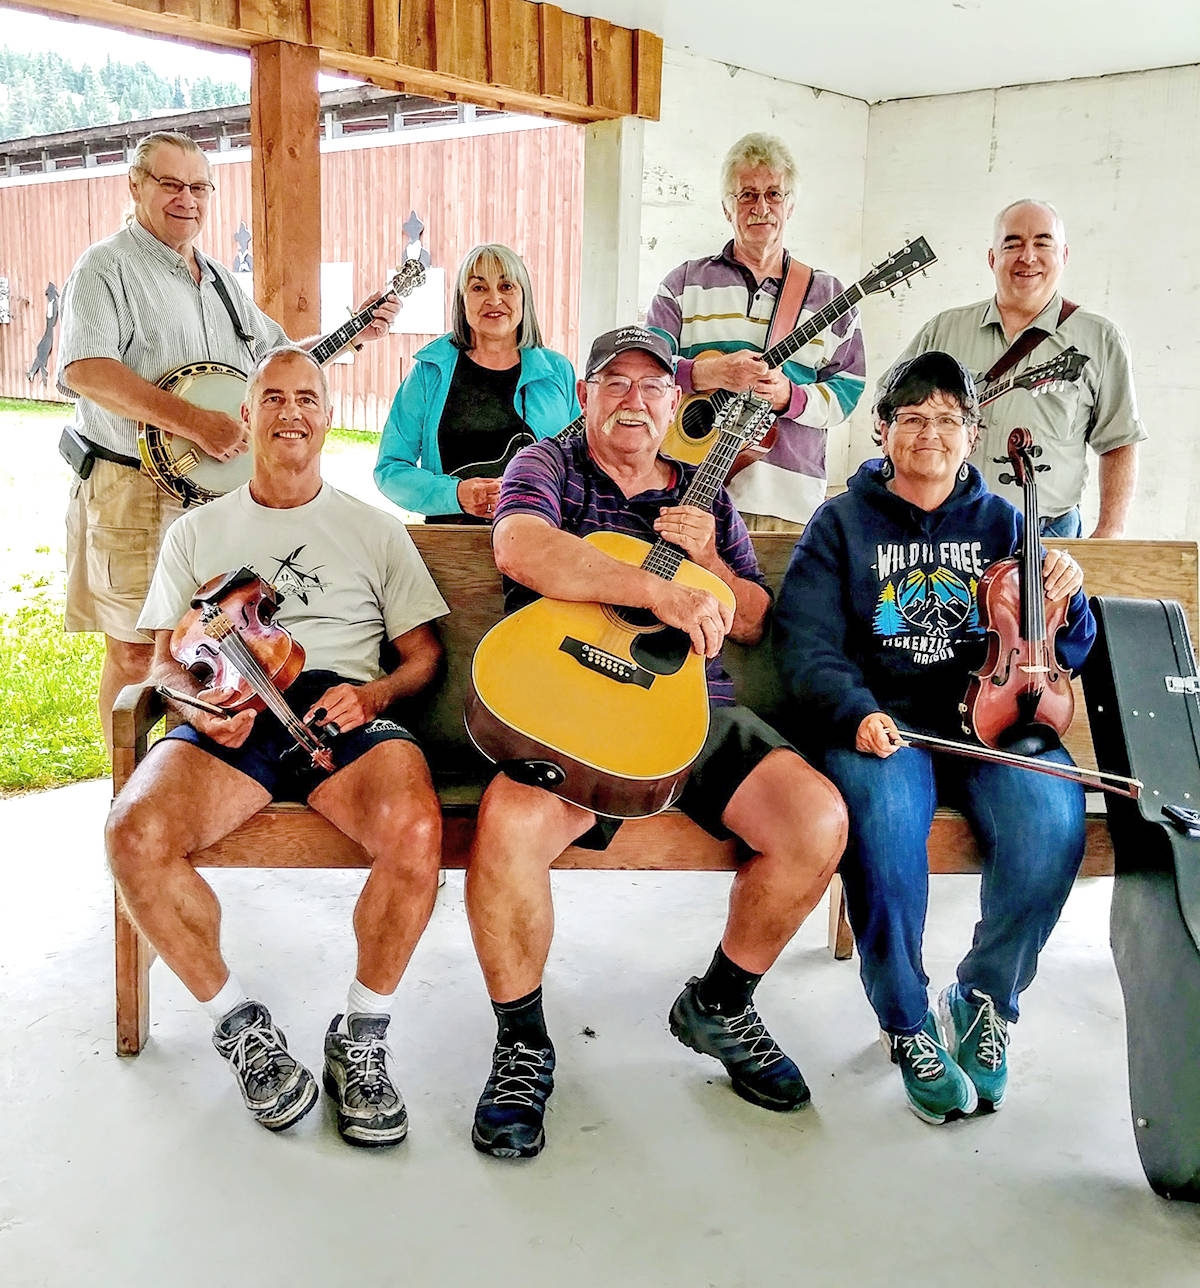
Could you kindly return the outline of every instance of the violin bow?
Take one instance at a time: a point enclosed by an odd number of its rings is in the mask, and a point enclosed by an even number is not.
[[[1103,791],[1135,800],[1139,798],[1144,785],[1140,780],[1100,770],[1093,771],[1073,765],[1063,765],[1013,753],[916,732],[896,726],[904,743],[996,763],[1006,764],[1078,782],[1086,788]]]

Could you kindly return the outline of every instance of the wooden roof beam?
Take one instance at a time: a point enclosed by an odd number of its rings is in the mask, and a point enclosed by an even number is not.
[[[267,41],[317,47],[321,68],[353,75],[381,86],[577,122],[636,116],[657,120],[660,108],[662,40],[652,32],[631,29],[524,0],[359,0],[37,0],[20,7],[193,42],[248,49]]]

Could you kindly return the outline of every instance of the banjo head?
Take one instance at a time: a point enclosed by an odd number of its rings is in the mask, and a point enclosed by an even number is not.
[[[145,424],[139,434],[139,450],[148,471],[160,485],[185,503],[210,500],[233,490],[249,480],[253,464],[251,452],[247,452],[229,461],[217,461],[188,438]],[[186,364],[173,370],[159,382],[160,387],[197,407],[222,412],[238,420],[246,385],[246,374],[227,364],[207,361]]]

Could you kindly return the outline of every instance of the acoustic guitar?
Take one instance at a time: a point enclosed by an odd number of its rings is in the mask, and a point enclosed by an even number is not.
[[[919,236],[888,257],[789,334],[761,354],[769,369],[775,369],[845,315],[864,297],[892,289],[925,269],[937,259],[925,239]],[[663,454],[691,464],[704,459],[715,437],[714,421],[717,415],[737,395],[725,389],[690,395],[681,401],[661,449]],[[754,450],[760,454],[770,450],[774,439],[773,423]],[[736,463],[738,470],[751,462],[748,454]],[[711,350],[695,356],[721,356],[718,350]]]
[[[540,786],[595,813],[621,818],[647,816],[666,808],[678,795],[708,733],[709,711],[704,658],[692,650],[687,633],[665,625],[647,611],[623,606],[542,598],[504,618],[483,637],[473,657],[465,713],[467,731],[477,747],[514,779]],[[744,392],[725,406],[714,428],[714,442],[681,503],[709,509],[734,458],[768,423],[768,402]],[[599,531],[583,538],[604,553],[667,579],[707,590],[732,608],[733,592],[720,578],[686,559],[681,548],[660,538],[652,544],[625,534]]]
[[[218,461],[186,437],[142,421],[138,427],[138,449],[144,470],[162,491],[185,506],[207,502],[248,482],[253,468],[252,454],[248,452],[227,461]],[[238,420],[248,373],[223,362],[199,361],[178,366],[157,381],[158,386],[197,407],[222,412]],[[315,344],[309,352],[318,365],[325,365],[370,325],[376,305],[389,298],[404,298],[425,281],[425,269],[418,260],[407,260],[393,276],[381,300],[374,301]]]

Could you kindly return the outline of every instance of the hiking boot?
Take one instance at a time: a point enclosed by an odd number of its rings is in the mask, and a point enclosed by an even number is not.
[[[1008,1023],[997,1013],[993,999],[978,990],[971,989],[968,997],[964,997],[960,984],[955,983],[944,988],[938,998],[938,1015],[943,1041],[976,1088],[980,1112],[992,1112],[1000,1107],[1005,1096],[1007,1077],[1006,1047],[1009,1041]]]
[[[909,1106],[913,1113],[924,1122],[937,1125],[972,1114],[978,1102],[974,1085],[940,1041],[932,1012],[927,1012],[922,1028],[910,1035],[898,1035],[882,1032],[880,1037],[893,1062],[899,1065]]]
[[[312,1108],[317,1096],[316,1084],[310,1072],[288,1053],[286,1039],[261,1002],[246,1001],[222,1018],[215,1028],[212,1040],[217,1051],[228,1060],[246,1105],[258,1122],[270,1131],[283,1131],[298,1121]]]
[[[472,1132],[472,1142],[477,1150],[499,1158],[524,1158],[536,1156],[546,1144],[543,1123],[546,1105],[554,1085],[555,1054],[552,1045],[534,1050],[517,1041],[508,1046],[498,1041],[493,1053],[492,1069],[476,1109]]]
[[[783,1112],[802,1108],[810,1099],[810,1091],[797,1065],[778,1047],[751,1004],[737,1015],[729,1016],[707,1010],[697,995],[698,977],[692,977],[670,1009],[669,1030],[685,1046],[719,1060],[730,1075],[735,1092],[747,1101],[762,1107]]]
[[[408,1119],[402,1096],[392,1080],[388,1064],[391,1053],[385,1041],[390,1016],[352,1012],[346,1019],[347,1032],[340,1032],[341,1014],[335,1016],[325,1036],[323,1086],[336,1107],[337,1131],[346,1144],[367,1147],[393,1145],[403,1140],[408,1130]]]

